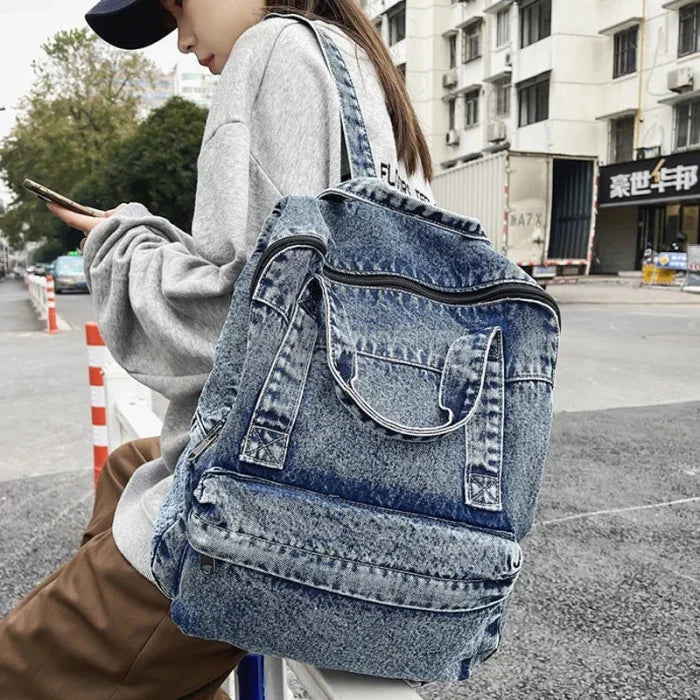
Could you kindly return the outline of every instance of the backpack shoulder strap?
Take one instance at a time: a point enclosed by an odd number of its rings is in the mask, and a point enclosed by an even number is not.
[[[345,147],[341,149],[341,173],[343,182],[348,176],[352,179],[363,177],[377,177],[372,151],[358,98],[349,71],[340,51],[327,31],[316,27],[312,21],[301,15],[293,13],[279,13],[273,12],[267,14],[262,21],[272,17],[292,18],[303,23],[312,30],[318,41],[330,72],[335,81],[339,96],[343,141]]]

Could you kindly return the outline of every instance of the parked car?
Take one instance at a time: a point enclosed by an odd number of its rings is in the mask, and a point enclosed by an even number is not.
[[[75,290],[88,291],[83,265],[83,255],[67,255],[56,258],[54,265],[54,278],[55,290],[57,294],[67,290]]]

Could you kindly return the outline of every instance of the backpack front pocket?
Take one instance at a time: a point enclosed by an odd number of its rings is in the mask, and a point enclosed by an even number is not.
[[[294,487],[285,486],[213,468],[207,471],[195,491],[195,502],[188,521],[188,540],[201,553],[317,588],[392,606],[448,612],[467,612],[497,603],[508,595],[520,568],[520,548],[516,540],[453,522],[370,506]]]
[[[180,598],[174,602],[174,618],[181,628],[211,638],[222,638],[249,650],[247,634],[263,635],[280,656],[294,656],[292,649],[301,647],[318,666],[328,662],[329,648],[350,668],[363,669],[366,673],[418,679],[448,677],[466,672],[474,660],[491,654],[497,645],[501,620],[521,565],[520,545],[512,538],[445,520],[385,509],[212,468],[200,479],[187,525],[187,535],[192,551],[183,567]],[[258,610],[279,611],[278,625],[268,633],[254,628]],[[226,580],[235,588],[235,595],[203,595]],[[201,594],[210,603],[206,612],[196,612]],[[386,644],[386,632],[392,629],[392,645]],[[224,630],[221,620],[236,620]],[[452,667],[445,669],[445,659],[453,658]],[[421,653],[409,653],[417,644]]]

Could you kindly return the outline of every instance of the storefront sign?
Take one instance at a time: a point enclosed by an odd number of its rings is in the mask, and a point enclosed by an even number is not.
[[[700,292],[700,245],[689,245],[687,257],[688,261],[687,275],[683,287],[684,291]]]
[[[682,252],[661,252],[655,257],[654,262],[657,267],[676,270],[687,270],[687,254]]]
[[[643,203],[647,201],[672,200],[682,197],[700,196],[700,151],[692,151],[651,159],[603,167],[600,168],[599,198],[599,207],[616,206],[634,203]]]

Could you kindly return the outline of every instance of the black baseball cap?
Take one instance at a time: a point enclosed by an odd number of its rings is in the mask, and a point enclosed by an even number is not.
[[[159,0],[100,0],[85,16],[87,23],[99,37],[111,45],[124,49],[141,49],[157,42],[176,28],[176,22],[172,15],[160,5]]]

